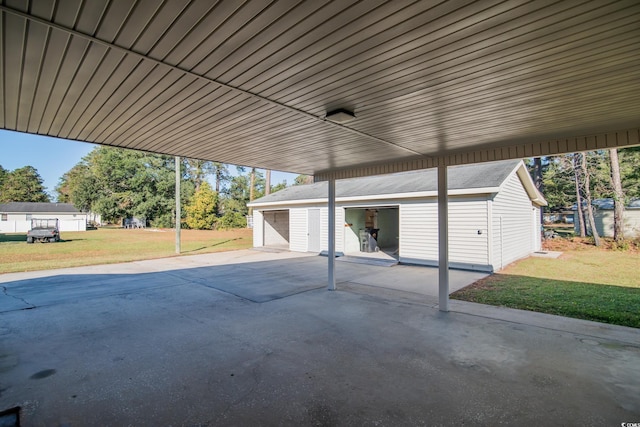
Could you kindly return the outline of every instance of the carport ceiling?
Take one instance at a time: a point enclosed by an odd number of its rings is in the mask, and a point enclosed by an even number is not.
[[[589,148],[638,144],[640,105],[640,3],[636,1],[407,1],[212,1],[2,0],[0,42],[1,128],[182,156],[325,176],[329,170],[361,175],[392,170],[563,152]],[[341,108],[353,111],[357,118],[342,125],[325,121],[325,112]],[[391,165],[353,170],[363,165]]]

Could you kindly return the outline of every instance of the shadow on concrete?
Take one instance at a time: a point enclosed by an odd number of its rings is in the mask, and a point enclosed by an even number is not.
[[[640,411],[640,345],[636,335],[612,326],[538,314],[532,327],[531,313],[452,300],[452,312],[440,313],[431,302],[429,286],[437,287],[437,269],[405,266],[383,267],[345,263],[336,268],[339,292],[326,292],[326,257],[241,251],[222,255],[217,254],[71,269],[60,272],[40,272],[6,275],[0,286],[0,301],[23,306],[0,314],[0,410],[20,406],[25,425],[230,425],[608,425],[631,419]]]

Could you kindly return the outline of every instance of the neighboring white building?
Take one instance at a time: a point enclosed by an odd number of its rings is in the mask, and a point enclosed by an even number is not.
[[[89,218],[89,214],[78,211],[72,204],[66,203],[46,203],[24,202],[13,202],[9,203],[0,204],[0,233],[16,233],[27,232],[31,226],[31,219],[50,219],[57,218],[60,222],[60,231],[86,231],[87,221],[94,218]]]
[[[603,237],[614,237],[614,204],[613,199],[597,199],[592,202],[594,209],[594,221],[599,235]],[[633,200],[625,207],[623,223],[624,223],[623,232],[625,238],[640,238],[640,200]],[[579,221],[577,221],[577,214],[574,207],[574,215],[576,218],[574,225],[575,233],[579,235]],[[587,230],[590,234],[590,227],[588,223],[585,219]],[[585,217],[586,219],[586,209],[585,211]]]
[[[541,239],[540,207],[548,204],[536,188],[522,160],[449,167],[448,176],[449,198],[449,250],[451,267],[485,271],[495,271],[540,249]],[[336,181],[336,252],[355,255],[361,251],[361,230],[368,228],[379,229],[377,243],[381,250],[398,255],[401,263],[437,265],[438,260],[437,199],[437,173],[435,169],[424,170]],[[292,251],[319,252],[328,249],[328,236],[327,182],[290,187],[256,200],[248,205],[253,207],[254,223],[254,247],[269,246],[287,248]]]

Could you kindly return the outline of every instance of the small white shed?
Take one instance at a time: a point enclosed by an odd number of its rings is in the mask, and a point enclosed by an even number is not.
[[[483,271],[495,271],[540,249],[541,239],[540,207],[547,203],[538,191],[522,161],[503,161],[450,167],[448,172],[449,204],[449,250],[451,267]],[[336,181],[336,253],[361,255],[367,248],[362,239],[368,231],[377,238],[377,246],[383,251],[396,255],[401,263],[437,265],[438,254],[437,205],[437,177],[435,169],[424,170]],[[328,249],[328,237],[327,182],[290,187],[256,200],[250,204],[254,217],[254,247],[275,247],[304,252],[319,252]]]
[[[57,218],[59,221],[60,231],[85,231],[87,226],[88,214],[80,212],[73,204],[67,203],[47,203],[25,202],[12,202],[8,203],[0,204],[0,232],[5,233],[14,233],[27,232],[31,226],[31,219],[48,219]]]

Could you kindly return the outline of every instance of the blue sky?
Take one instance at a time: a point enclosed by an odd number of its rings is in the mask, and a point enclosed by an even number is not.
[[[0,164],[4,169],[11,170],[30,165],[36,168],[43,180],[47,191],[52,197],[55,202],[55,188],[61,176],[75,165],[96,146],[95,145],[81,142],[24,133],[0,130]],[[272,186],[285,180],[290,186],[297,175],[283,172],[273,171],[271,180]],[[235,168],[231,167],[231,172],[235,174]]]

